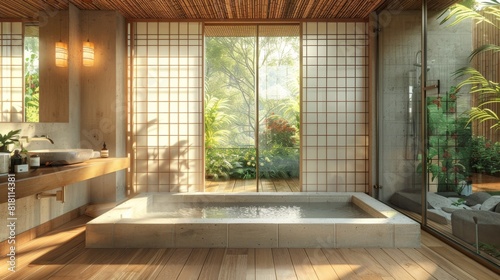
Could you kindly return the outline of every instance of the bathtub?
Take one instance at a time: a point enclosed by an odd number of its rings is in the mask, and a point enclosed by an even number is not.
[[[86,224],[86,247],[91,248],[218,248],[339,248],[370,247],[393,248],[413,248],[420,247],[420,225],[412,220],[386,205],[363,193],[190,193],[141,193]],[[238,203],[243,204],[268,202],[273,204],[280,203],[288,205],[292,203],[309,204],[314,208],[314,203],[350,203],[367,213],[369,217],[355,218],[321,218],[296,216],[252,218],[225,217],[220,215],[209,217],[196,215],[192,217],[164,217],[157,210],[159,205],[175,204],[180,202],[204,205],[208,203]]]

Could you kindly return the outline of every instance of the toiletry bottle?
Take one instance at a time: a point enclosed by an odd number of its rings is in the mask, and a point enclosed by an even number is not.
[[[21,155],[19,150],[15,150],[14,154],[11,158],[11,173],[14,173],[15,171],[15,166],[18,165],[23,164],[23,159]]]
[[[109,157],[109,152],[106,146],[106,144],[104,141],[103,147],[101,151],[101,156],[102,158],[106,158]]]
[[[35,169],[39,167],[40,167],[40,157],[37,155],[31,155],[29,159],[29,165],[30,167]]]

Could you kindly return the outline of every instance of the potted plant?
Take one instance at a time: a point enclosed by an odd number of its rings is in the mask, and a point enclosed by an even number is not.
[[[21,129],[17,129],[19,130],[12,130],[6,134],[1,134],[0,132],[0,152],[5,152],[9,153],[12,152],[8,150],[8,145],[13,144],[20,141],[18,139]]]

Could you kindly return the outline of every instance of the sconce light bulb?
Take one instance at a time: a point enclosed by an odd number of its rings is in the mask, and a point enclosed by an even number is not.
[[[87,41],[83,43],[83,65],[86,66],[93,66],[94,64],[94,43],[91,42],[90,43],[88,39]]]
[[[68,48],[67,44],[60,41],[55,43],[55,63],[57,67],[67,67],[68,65]]]

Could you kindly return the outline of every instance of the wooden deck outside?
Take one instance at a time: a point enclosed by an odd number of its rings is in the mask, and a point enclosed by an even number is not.
[[[257,191],[255,179],[250,179],[248,180],[207,180],[205,184],[205,192],[255,192]],[[300,192],[300,183],[298,178],[291,178],[289,179],[259,179],[259,192]]]
[[[255,179],[243,180],[236,180],[206,180],[205,189],[206,192],[255,192],[257,191]],[[264,192],[300,192],[300,183],[299,178],[290,178],[288,179],[259,179],[259,191]],[[486,191],[492,192],[496,191],[500,191],[500,177],[498,177],[482,174],[475,174],[472,176],[473,184],[473,192]]]
[[[207,249],[193,248],[169,249],[85,249],[85,223],[91,219],[85,216],[81,216],[58,229],[24,244],[18,244],[16,258],[17,265],[15,273],[7,270],[5,257],[1,259],[0,279],[155,279],[336,279],[482,279],[498,279],[498,275],[433,237],[426,232],[422,232],[422,247],[415,249],[382,249],[378,248],[354,249],[316,249],[312,248],[298,249]]]

